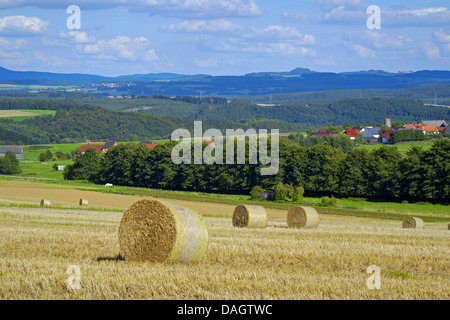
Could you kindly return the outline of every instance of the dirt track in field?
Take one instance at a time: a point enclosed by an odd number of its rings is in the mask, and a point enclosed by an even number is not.
[[[106,207],[125,210],[135,202],[144,199],[156,199],[156,198],[145,196],[112,194],[90,191],[76,190],[77,187],[62,185],[52,185],[44,183],[21,181],[0,181],[0,197],[8,197],[10,202],[12,197],[18,201],[34,202],[38,205],[42,199],[50,200],[56,203],[62,203],[68,205],[78,205],[80,199],[87,199],[91,207]],[[212,216],[217,216],[232,217],[235,206],[233,205],[191,201],[187,200],[167,199],[160,197],[158,199],[163,200],[178,205],[191,208],[203,215]],[[320,214],[320,218],[326,220],[375,221],[379,219],[362,218],[347,216],[337,216]],[[283,210],[270,209],[266,209],[269,219],[286,219],[287,211]]]

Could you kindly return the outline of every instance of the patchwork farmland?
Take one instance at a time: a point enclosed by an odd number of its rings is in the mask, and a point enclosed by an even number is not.
[[[88,186],[9,180],[0,180],[0,270],[1,278],[0,299],[260,299],[438,299],[446,300],[450,298],[448,288],[450,284],[449,271],[448,211],[440,214],[441,220],[425,219],[423,230],[403,229],[401,215],[396,219],[384,219],[319,213],[320,223],[314,229],[296,229],[286,227],[287,210],[266,208],[268,221],[265,229],[236,228],[231,224],[235,205],[192,200],[187,196],[164,199],[164,192],[156,197],[144,195],[132,195],[99,192]],[[126,261],[120,255],[118,231],[123,212],[134,203],[144,199],[159,199],[195,210],[204,217],[209,237],[208,247],[204,258],[198,263],[155,263]],[[374,265],[380,268],[381,288],[372,290],[367,287],[368,267]],[[68,267],[76,265],[79,269],[79,288],[71,290],[68,286]],[[414,214],[431,217],[429,207],[417,205]],[[40,199],[50,199],[50,207],[40,207]],[[88,206],[80,206],[78,202],[81,198],[90,200]]]

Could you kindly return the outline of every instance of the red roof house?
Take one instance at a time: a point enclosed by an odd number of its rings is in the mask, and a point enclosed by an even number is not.
[[[83,144],[77,149],[80,151],[84,153],[87,149],[91,147],[95,148],[96,152],[98,153],[102,152],[103,148],[104,145],[99,145],[87,144]]]
[[[351,140],[354,140],[357,132],[357,130],[353,130],[353,129],[351,130],[345,130],[345,134],[349,135]]]
[[[392,130],[388,130],[381,136],[382,139],[382,143],[388,143],[388,138],[389,140],[390,134],[394,131]]]

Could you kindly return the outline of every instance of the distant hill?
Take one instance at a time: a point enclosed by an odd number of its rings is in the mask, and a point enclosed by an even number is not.
[[[55,84],[78,83],[88,83],[94,81],[105,80],[109,78],[95,75],[81,74],[64,74],[44,72],[26,71],[13,71],[0,67],[0,82],[14,83],[19,84],[49,84],[49,81],[53,81]]]
[[[114,88],[108,87],[98,89],[111,94],[141,94],[150,95],[154,94],[235,97],[300,92],[306,92],[338,90],[387,89],[401,89],[450,83],[450,71],[430,70],[425,70],[414,72],[391,73],[380,70],[373,70],[353,72],[334,73],[330,72],[317,72],[304,68],[297,68],[288,72],[259,72],[236,76],[214,76],[202,74],[194,75],[185,75],[173,73],[162,73],[127,75],[116,77],[105,77],[98,75],[76,74],[64,74],[41,72],[12,71],[0,67],[0,82],[16,84],[46,84],[61,85],[69,83],[87,84],[98,81],[109,81],[119,83]],[[130,81],[134,82],[133,87],[123,82]]]

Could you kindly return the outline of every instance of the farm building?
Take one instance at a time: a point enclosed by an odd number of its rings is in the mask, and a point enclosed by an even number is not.
[[[87,149],[91,147],[95,148],[96,152],[98,153],[102,152],[103,148],[103,145],[84,144],[83,144],[76,150],[81,151],[84,155],[84,153]]]
[[[107,141],[103,146],[102,150],[103,152],[107,152],[107,150],[114,146],[117,146],[118,145],[117,141]]]
[[[355,130],[345,130],[345,134],[349,135],[349,136],[351,140],[355,140],[355,138],[357,131]]]
[[[23,159],[24,157],[23,151],[23,147],[11,147],[3,146],[5,147],[0,147],[0,157],[5,157],[6,153],[9,151],[11,151],[15,153],[17,159]]]
[[[142,141],[138,144],[141,145],[146,145],[150,148],[154,148],[157,144],[156,142],[150,141]]]
[[[392,134],[393,130],[388,130],[381,136],[382,142],[383,143],[389,143],[389,140],[388,142],[391,132]]]
[[[378,138],[376,137],[371,133],[367,131],[361,132],[364,139],[367,143],[374,144],[378,143]]]
[[[274,198],[273,193],[269,192],[260,192],[259,194],[259,198],[261,199],[272,200]]]
[[[366,127],[363,132],[367,132],[371,134],[376,138],[378,139],[380,136],[379,132],[380,128],[381,127]]]
[[[450,124],[447,121],[443,120],[422,120],[421,123],[424,126],[444,127],[446,127]]]

